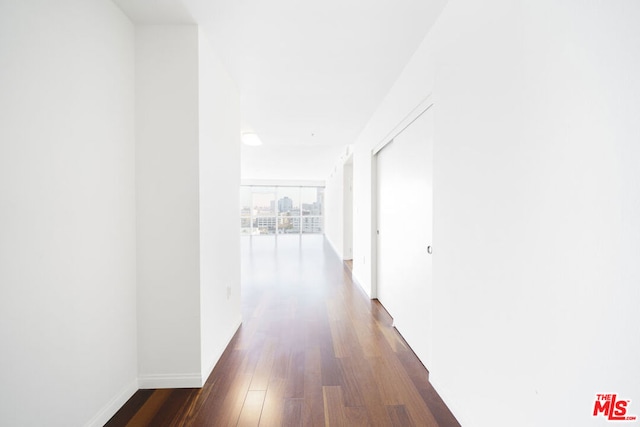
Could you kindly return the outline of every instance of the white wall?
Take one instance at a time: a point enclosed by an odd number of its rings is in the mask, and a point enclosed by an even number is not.
[[[345,186],[349,182],[353,181],[352,163],[353,151],[353,146],[349,145],[343,148],[342,153],[337,160],[331,173],[324,183],[325,188],[324,199],[325,206],[324,209],[324,234],[330,244],[341,259],[352,259],[347,246],[353,243],[345,239],[345,232],[349,232],[352,230],[346,230],[344,221],[346,213],[353,215],[353,211],[345,213],[345,209],[353,208],[353,206],[349,206],[348,197],[352,197],[349,191],[345,191]],[[349,172],[345,176],[345,169]]]
[[[637,119],[640,114],[640,56],[637,42],[640,38],[640,5],[634,1],[604,2],[571,0],[534,2],[497,0],[479,3],[468,0],[451,0],[436,24],[356,142],[354,162],[355,206],[355,276],[367,291],[371,292],[371,148],[427,95],[433,92],[435,121],[434,172],[434,296],[432,381],[463,426],[603,425],[604,419],[591,416],[596,393],[616,393],[629,401],[629,415],[640,415],[640,309],[640,167],[640,149]]]
[[[346,260],[352,260],[353,256],[353,175],[353,161],[352,156],[345,162],[343,169],[343,221],[341,222],[343,230],[343,258]]]
[[[201,359],[203,379],[207,378],[241,322],[240,289],[240,242],[238,230],[240,170],[240,119],[239,92],[235,84],[221,65],[204,34],[199,32],[199,115],[200,227],[200,269]]]
[[[324,230],[326,239],[341,259],[343,258],[343,244],[344,240],[343,231],[344,203],[344,171],[342,161],[339,161],[330,176],[326,179],[324,199],[325,205],[325,219]]]
[[[198,114],[198,30],[196,25],[137,25],[136,30],[136,171],[137,211],[139,375],[141,388],[163,387],[198,386],[201,382],[200,325],[199,161]]]
[[[239,96],[235,85],[221,66],[205,37],[195,25],[137,25],[136,30],[136,139],[138,289],[139,376],[140,388],[197,387],[202,385],[240,324],[240,251],[237,224],[240,171],[239,148]]]
[[[200,324],[199,190],[198,101],[198,30],[196,25],[137,25],[136,30],[136,171],[137,217],[139,376],[141,388],[164,387],[197,386],[201,384]]]
[[[239,238],[237,234],[237,208],[239,111],[237,90],[206,48],[199,46],[197,26],[164,26],[139,28],[137,35],[129,19],[109,1],[62,0],[54,3],[42,1],[0,2],[0,253],[0,425],[103,425],[138,388],[138,372],[141,385],[180,386],[202,384],[239,323]],[[232,285],[231,299],[220,293],[221,283]],[[215,208],[216,221],[200,219],[200,212],[209,216]]]
[[[0,2],[0,343],[0,426],[61,426],[102,425],[136,389],[136,308],[134,156],[134,35],[132,23],[109,1],[60,0],[55,2],[30,0]]]

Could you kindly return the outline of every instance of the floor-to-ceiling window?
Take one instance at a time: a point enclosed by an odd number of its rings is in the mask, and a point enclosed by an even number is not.
[[[240,195],[240,220],[241,234],[248,235],[271,234],[285,234],[324,233],[323,220],[324,187],[276,186],[241,186]]]
[[[302,233],[323,233],[323,208],[324,188],[312,187],[300,187],[300,194],[301,204],[300,209],[301,213],[300,218],[302,224],[300,228]]]

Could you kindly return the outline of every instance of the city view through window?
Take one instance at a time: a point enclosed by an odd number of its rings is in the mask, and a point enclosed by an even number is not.
[[[323,213],[324,187],[248,186],[241,186],[240,193],[240,216],[241,234],[246,235],[275,234],[290,234],[323,233]]]

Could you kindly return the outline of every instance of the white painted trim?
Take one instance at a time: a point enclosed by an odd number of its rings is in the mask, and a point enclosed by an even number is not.
[[[378,188],[377,155],[372,154],[371,159],[371,210],[371,227],[370,264],[370,285],[371,289],[369,294],[372,299],[377,298],[377,259],[378,235],[377,231],[378,223]]]
[[[449,398],[449,394],[446,388],[441,385],[440,380],[440,376],[434,374],[434,372],[429,371],[429,381],[434,389],[451,412],[462,425],[468,425],[464,422],[461,419],[457,418],[462,412],[458,410],[455,404],[454,400]]]
[[[342,261],[344,261],[343,254],[339,251],[335,245],[331,240],[325,233],[324,235],[326,240],[329,244],[332,249],[338,258]]]
[[[370,299],[374,299],[372,298],[370,290],[369,290],[362,285],[363,281],[359,278],[360,268],[356,266],[356,261],[354,258],[353,262],[354,260],[353,268],[351,272],[352,280],[355,283],[360,287],[367,296]]]
[[[153,389],[176,388],[200,388],[204,385],[201,373],[193,373],[191,374],[155,374],[140,376],[138,379],[139,389]]]
[[[129,399],[138,389],[138,382],[136,378],[128,384],[118,393],[89,421],[84,425],[87,427],[101,427],[105,425]]]
[[[240,181],[242,186],[269,186],[298,187],[302,186],[303,187],[307,186],[312,187],[325,187],[325,181],[311,180],[266,180],[248,179],[244,179]]]
[[[369,299],[373,299],[370,294],[361,284],[356,275],[355,275],[353,269],[351,272],[351,278],[353,283],[358,286],[365,296],[369,298]]]
[[[346,158],[342,166],[343,170],[342,189],[342,202],[343,206],[342,213],[342,258],[346,260],[350,259],[353,260],[354,222],[354,201],[353,184],[354,180],[353,163],[353,153],[350,153]]]
[[[352,282],[360,288],[365,295],[371,299],[371,295],[370,294],[361,284],[361,283],[358,279],[352,267],[351,274],[351,278]],[[329,243],[331,247],[338,256],[339,256],[339,254],[335,247],[328,238],[327,239],[325,235],[325,238]],[[344,263],[344,261],[340,256],[340,260]]]
[[[431,99],[431,94],[430,94],[424,99],[401,120],[374,148],[372,151],[372,156],[376,155],[388,144],[414,121],[430,108],[434,105]]]
[[[209,367],[207,371],[202,374],[204,379],[203,384],[207,381],[213,370],[219,361],[222,355],[229,345],[231,341],[239,329],[242,324],[242,319],[237,324],[233,331],[227,340],[224,348],[221,353],[217,355],[213,364]]]

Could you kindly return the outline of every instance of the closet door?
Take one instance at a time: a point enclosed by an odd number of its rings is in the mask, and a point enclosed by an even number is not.
[[[393,318],[395,326],[427,368],[431,360],[432,266],[431,256],[433,203],[432,194],[433,107],[423,113],[399,134],[377,154],[377,250],[377,297]]]

